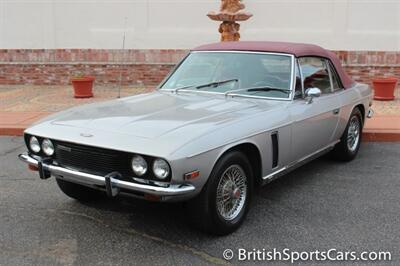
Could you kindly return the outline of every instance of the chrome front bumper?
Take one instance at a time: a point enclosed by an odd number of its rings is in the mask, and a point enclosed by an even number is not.
[[[167,187],[161,187],[124,181],[113,178],[109,175],[105,176],[100,176],[69,169],[51,164],[47,164],[38,160],[26,153],[24,153],[19,155],[19,159],[27,164],[35,166],[39,168],[39,171],[45,172],[48,178],[51,175],[79,184],[91,186],[97,186],[106,189],[107,194],[110,196],[116,196],[119,192],[120,188],[132,192],[136,192],[164,197],[169,196],[182,196],[194,191],[195,187],[190,184],[174,185],[170,185]]]

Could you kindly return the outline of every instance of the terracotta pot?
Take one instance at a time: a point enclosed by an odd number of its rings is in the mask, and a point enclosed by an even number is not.
[[[395,96],[394,95],[394,91],[397,85],[398,78],[394,77],[382,77],[380,78],[376,78],[372,80],[373,84],[374,92],[375,92],[374,99],[377,100],[387,101],[394,100]]]
[[[95,79],[95,77],[91,76],[83,76],[85,77],[73,78],[71,80],[74,90],[74,97],[77,98],[88,98],[93,97],[93,83]]]

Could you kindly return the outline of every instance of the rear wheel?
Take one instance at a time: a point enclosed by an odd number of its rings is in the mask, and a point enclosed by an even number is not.
[[[73,183],[63,180],[56,178],[56,181],[59,187],[63,193],[72,198],[82,202],[86,202],[101,198],[103,196],[100,191],[95,190],[85,186]]]
[[[253,178],[252,170],[249,162],[245,155],[237,151],[233,151],[223,156],[216,164],[207,182],[199,196],[191,201],[188,205],[188,210],[196,227],[206,232],[218,235],[226,235],[236,230],[242,223],[248,211],[252,194]]]
[[[359,109],[355,108],[351,114],[348,123],[339,143],[337,144],[332,152],[333,157],[338,160],[345,161],[349,161],[353,160],[356,156],[359,150],[361,142],[362,134],[363,123],[362,119],[362,115]]]

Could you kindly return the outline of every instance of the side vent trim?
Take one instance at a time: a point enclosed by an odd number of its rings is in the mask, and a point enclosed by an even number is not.
[[[279,149],[278,136],[278,132],[273,132],[271,135],[272,153],[272,168],[276,168],[278,166],[279,160]]]

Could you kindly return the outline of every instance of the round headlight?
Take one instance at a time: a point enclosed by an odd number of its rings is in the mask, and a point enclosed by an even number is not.
[[[153,164],[153,171],[155,176],[160,179],[164,179],[168,177],[170,173],[170,168],[168,164],[165,160],[161,159],[156,159]]]
[[[51,156],[53,155],[55,150],[54,147],[53,143],[48,139],[44,139],[42,142],[42,147],[43,151],[47,156]]]
[[[148,168],[146,160],[141,156],[140,155],[136,155],[132,158],[131,165],[132,169],[135,174],[139,176],[140,176],[144,175],[147,171]]]
[[[35,136],[33,136],[30,138],[29,145],[31,150],[36,153],[40,152],[41,149],[40,144],[38,140]]]

